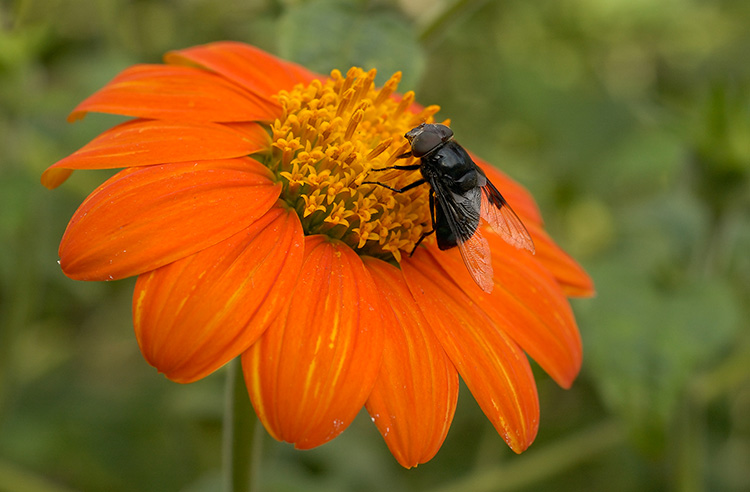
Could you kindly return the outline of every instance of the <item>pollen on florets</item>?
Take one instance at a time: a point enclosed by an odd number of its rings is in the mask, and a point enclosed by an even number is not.
[[[272,153],[267,163],[283,185],[281,198],[298,212],[306,234],[324,234],[344,241],[359,253],[400,261],[403,254],[409,254],[424,232],[431,228],[427,186],[419,186],[404,193],[396,193],[384,187],[362,182],[373,181],[385,183],[394,188],[400,188],[420,178],[419,171],[376,171],[397,164],[416,164],[414,158],[398,160],[398,156],[410,150],[404,134],[422,121],[431,123],[439,107],[432,106],[413,112],[414,92],[408,92],[399,98],[393,96],[401,77],[397,72],[379,89],[374,87],[375,72],[352,67],[345,76],[334,70],[326,81],[315,80],[307,86],[299,85],[288,91],[281,91],[276,97],[282,108],[282,116],[272,124]]]

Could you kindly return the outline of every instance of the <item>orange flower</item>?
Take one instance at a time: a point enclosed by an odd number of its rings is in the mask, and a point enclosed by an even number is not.
[[[581,365],[581,341],[567,297],[593,294],[591,279],[545,234],[538,209],[526,190],[482,161],[476,160],[526,225],[536,245],[536,255],[510,246],[488,229],[484,234],[492,249],[495,288],[487,294],[474,283],[456,250],[440,251],[431,237],[409,255],[422,233],[431,228],[427,185],[400,194],[364,182],[369,171],[391,165],[410,147],[402,135],[422,121],[432,122],[438,107],[416,106],[413,93],[394,95],[401,75],[396,74],[380,89],[373,87],[375,71],[351,70],[324,78],[242,43],[221,42],[168,53],[164,65],[140,65],[128,68],[71,112],[71,122],[92,111],[133,116],[46,170],[41,180],[49,189],[58,186],[76,169],[125,168],[93,191],[71,219],[59,249],[61,268],[71,279],[112,280],[138,275],[132,307],[137,338],[146,360],[169,378],[182,383],[201,379],[241,354],[246,383],[255,411],[271,435],[305,449],[317,446],[339,435],[364,404],[396,459],[406,468],[431,460],[445,438],[454,413],[460,375],[494,426],[514,451],[521,452],[533,442],[538,426],[540,407],[527,353],[562,387],[570,387]],[[417,172],[394,171],[383,177],[395,188],[416,180]]]

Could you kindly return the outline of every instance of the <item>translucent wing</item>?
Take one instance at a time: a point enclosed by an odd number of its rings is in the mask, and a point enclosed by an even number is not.
[[[535,252],[533,240],[522,222],[514,212],[500,193],[488,179],[485,185],[481,187],[482,194],[481,201],[481,218],[485,220],[506,242],[520,249],[526,249],[533,253]]]
[[[431,182],[437,201],[436,214],[438,224],[444,218],[454,236],[464,263],[472,278],[482,290],[489,293],[493,290],[494,284],[493,278],[494,274],[491,262],[491,255],[488,241],[482,235],[479,227],[480,223],[480,208],[483,200],[479,187],[467,192],[462,195],[454,193],[448,190],[439,182]]]
[[[458,247],[464,263],[473,279],[482,290],[488,293],[492,292],[494,285],[494,271],[492,266],[490,250],[488,241],[481,234],[480,229],[476,229],[473,235],[464,242],[458,241]]]

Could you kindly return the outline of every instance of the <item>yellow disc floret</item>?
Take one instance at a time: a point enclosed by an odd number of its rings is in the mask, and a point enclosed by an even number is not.
[[[414,93],[409,91],[401,98],[392,97],[402,75],[396,72],[380,90],[374,87],[375,70],[366,72],[358,68],[351,68],[345,77],[338,71],[333,71],[330,78],[323,82],[316,80],[307,86],[298,85],[290,91],[282,91],[276,96],[284,114],[272,124],[272,154],[267,162],[283,184],[281,198],[297,211],[306,234],[324,234],[342,240],[360,253],[400,261],[403,254],[409,254],[424,232],[432,229],[428,202],[429,186],[419,186],[404,193],[396,193],[384,187],[362,182],[377,181],[398,189],[422,177],[418,171],[393,170],[382,172],[376,171],[390,166],[416,164],[415,158],[398,159],[399,155],[411,150],[403,135],[419,123],[432,121],[432,117],[440,108],[431,105],[417,113],[412,112]]]

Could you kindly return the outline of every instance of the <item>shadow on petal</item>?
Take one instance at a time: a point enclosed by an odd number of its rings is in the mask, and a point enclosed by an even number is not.
[[[241,231],[267,212],[276,201],[280,192],[280,185],[273,182],[268,169],[248,157],[227,160],[180,163],[127,169],[115,175],[90,194],[74,214],[61,241],[59,251],[61,267],[66,275],[77,280],[116,280],[150,271],[213,245]]]
[[[255,411],[269,433],[277,439],[294,443],[296,448],[307,449],[325,443],[338,435],[350,424],[364,404],[372,389],[381,363],[383,344],[383,333],[377,288],[358,255],[343,243],[320,236],[306,236],[305,258],[296,287],[290,294],[289,306],[271,325],[259,340],[243,355],[242,362],[246,381]]]
[[[401,263],[405,278],[410,290],[435,334],[477,402],[498,432],[515,452],[520,453],[532,443],[537,433],[539,421],[539,405],[535,382],[528,360],[523,352],[509,336],[495,326],[476,301],[468,296],[453,280],[427,248],[419,248],[415,254]]]
[[[545,266],[553,275],[562,288],[567,297],[591,297],[595,295],[595,290],[593,281],[580,265],[556,244],[541,226],[530,223],[527,227],[534,240],[536,247],[536,256],[539,262]]]
[[[221,159],[245,156],[269,147],[268,135],[259,125],[254,123],[252,132],[247,128],[239,131],[228,124],[163,121],[136,119],[118,125],[106,131],[77,151],[49,167],[42,175],[41,182],[46,187],[52,189],[58,186],[67,179],[73,169],[111,169],[188,161]]]
[[[209,374],[240,354],[259,338],[271,322],[287,304],[289,291],[293,289],[302,263],[304,239],[301,225],[296,215],[280,208],[274,208],[248,228],[215,245],[158,269],[139,276],[134,293],[133,311],[136,336],[145,358],[170,379],[180,382],[192,382]]]
[[[282,60],[253,46],[238,42],[222,41],[170,52],[165,55],[164,59],[166,63],[174,65],[196,65],[217,73],[238,84],[252,92],[270,100],[271,96],[283,89],[288,90],[298,83],[308,83],[314,79],[322,77],[296,64]]]
[[[367,410],[393,455],[403,467],[410,468],[429,461],[438,451],[446,436],[454,415],[458,392],[458,373],[433,333],[411,294],[399,269],[383,261],[365,257],[365,265],[371,273],[382,300],[383,322],[385,337],[383,360],[378,378],[366,405]]]
[[[68,117],[69,122],[80,120],[89,112],[109,113],[142,118],[179,121],[222,122],[245,121],[274,121],[281,109],[272,101],[246,90],[221,76],[191,67],[140,64],[132,66],[119,73],[113,80],[78,105]]]
[[[442,251],[432,248],[433,254],[462,290],[477,303],[499,329],[504,331],[562,387],[569,388],[579,371],[582,360],[582,349],[580,335],[567,298],[555,279],[539,262],[534,255],[511,246],[488,229],[484,236],[490,241],[494,274],[494,288],[491,294],[482,291],[470,277],[457,250]]]

